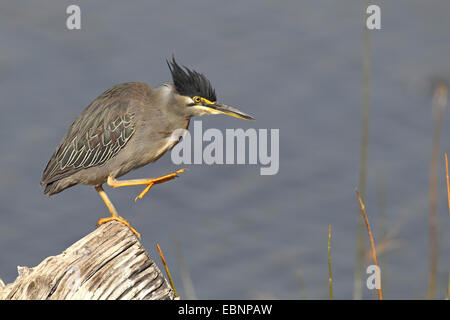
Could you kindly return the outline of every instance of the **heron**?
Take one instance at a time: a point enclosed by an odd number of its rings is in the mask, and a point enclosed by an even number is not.
[[[146,186],[134,200],[142,199],[152,186],[174,179],[186,169],[180,169],[161,177],[125,180],[117,179],[129,172],[156,161],[179,142],[182,138],[174,139],[172,135],[178,129],[188,129],[191,117],[212,114],[222,114],[246,120],[254,120],[253,117],[237,109],[218,102],[215,90],[205,75],[185,66],[180,66],[173,55],[171,60],[166,60],[172,77],[172,83],[168,82],[155,87],[142,82],[129,82],[116,85],[105,91],[85,108],[72,124],[51,157],[42,175],[41,186],[45,186],[44,193],[51,196],[77,184],[90,185],[94,187],[106,205],[111,216],[98,220],[97,226],[113,220],[124,224],[139,238],[140,234],[120,215],[102,187],[105,183],[111,187],[118,188],[129,186]]]

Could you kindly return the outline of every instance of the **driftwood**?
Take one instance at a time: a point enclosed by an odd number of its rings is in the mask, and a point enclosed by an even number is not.
[[[32,268],[24,267],[18,267],[18,277],[13,283],[4,285],[0,278],[0,300],[7,299],[133,299],[141,300],[146,299],[174,299],[174,294],[160,270],[147,253],[141,244],[128,228],[117,222],[113,221],[104,224],[68,248],[61,255],[48,257],[37,266]]]

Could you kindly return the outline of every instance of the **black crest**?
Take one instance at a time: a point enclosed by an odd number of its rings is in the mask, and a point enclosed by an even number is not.
[[[174,85],[178,93],[181,95],[193,97],[194,96],[199,96],[207,99],[211,101],[216,101],[216,95],[215,91],[210,82],[204,75],[195,71],[191,70],[184,66],[183,68],[178,65],[173,56],[171,61],[167,61],[170,70],[172,75]]]

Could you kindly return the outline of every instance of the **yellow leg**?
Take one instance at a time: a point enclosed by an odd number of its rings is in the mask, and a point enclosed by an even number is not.
[[[105,203],[112,217],[119,217],[119,215],[115,207],[111,201],[110,200],[106,193],[103,189],[101,185],[97,185],[99,186],[95,186],[96,191],[97,191],[102,199]]]
[[[144,195],[148,192],[153,185],[162,183],[176,178],[178,174],[183,173],[186,169],[181,169],[177,171],[167,175],[156,178],[144,179],[123,180],[119,181],[112,177],[108,177],[107,184],[112,187],[116,188],[128,186],[147,185],[147,187],[135,198],[135,202],[138,199],[142,199]]]
[[[95,186],[95,188],[98,193],[105,203],[111,215],[111,217],[103,218],[99,219],[97,223],[97,227],[107,222],[112,221],[117,221],[122,223],[126,226],[139,238],[140,238],[140,233],[138,232],[132,227],[131,226],[128,221],[127,221],[119,215],[116,209],[103,189],[101,185],[97,186]]]

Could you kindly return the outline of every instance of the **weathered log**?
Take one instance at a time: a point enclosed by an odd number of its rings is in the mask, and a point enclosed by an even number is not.
[[[160,270],[131,231],[121,223],[113,221],[104,224],[72,245],[58,256],[51,256],[42,261],[38,266],[32,268],[24,267],[18,267],[18,277],[14,282],[6,285],[0,280],[0,299],[123,299],[149,300],[164,299],[174,299],[174,294]]]

